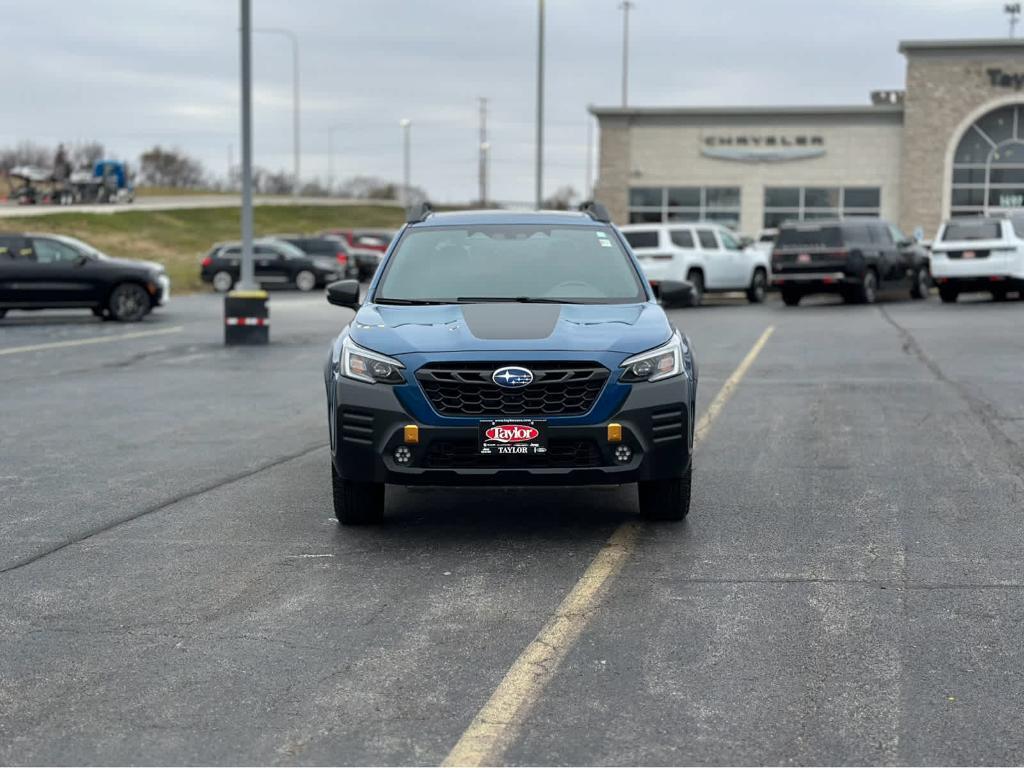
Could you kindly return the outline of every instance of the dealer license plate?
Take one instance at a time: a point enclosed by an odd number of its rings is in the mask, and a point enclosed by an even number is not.
[[[505,455],[516,456],[541,454],[546,452],[546,422],[541,420],[507,418],[509,419],[489,420],[481,421],[479,429],[480,454],[499,456]]]

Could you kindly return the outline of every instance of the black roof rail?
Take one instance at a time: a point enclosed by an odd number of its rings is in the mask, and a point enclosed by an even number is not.
[[[419,207],[412,207],[407,210],[406,223],[411,224],[419,223],[426,220],[434,211],[430,203],[425,201]]]
[[[604,223],[611,223],[611,218],[606,208],[601,203],[592,200],[582,202],[579,206],[580,211],[586,213],[594,220]]]

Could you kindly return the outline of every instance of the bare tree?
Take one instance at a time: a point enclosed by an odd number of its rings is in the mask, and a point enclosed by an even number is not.
[[[579,195],[571,185],[566,185],[559,188],[551,195],[543,201],[543,207],[552,210],[569,210],[577,202]]]
[[[18,143],[15,147],[0,150],[0,171],[6,172],[15,167],[25,165],[36,166],[47,169],[51,167],[54,154],[53,149],[27,141]]]
[[[196,188],[204,185],[205,173],[202,163],[177,149],[163,149],[158,145],[139,156],[139,173],[140,183],[145,186],[161,186],[181,188]]]
[[[103,159],[106,153],[103,144],[97,141],[87,141],[73,147],[70,153],[70,160],[73,167],[91,169],[99,160]]]

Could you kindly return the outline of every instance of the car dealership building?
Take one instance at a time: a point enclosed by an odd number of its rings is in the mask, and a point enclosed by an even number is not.
[[[591,108],[600,126],[599,174],[594,197],[607,205],[616,223],[707,219],[721,221],[749,235],[784,220],[866,215],[883,217],[900,224],[908,233],[920,227],[930,239],[944,217],[1024,207],[1024,39],[904,41],[898,49],[907,59],[905,91],[874,91],[870,104],[853,106],[777,107]]]

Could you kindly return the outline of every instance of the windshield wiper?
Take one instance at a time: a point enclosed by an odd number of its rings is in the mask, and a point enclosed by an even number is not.
[[[373,300],[373,303],[379,304],[390,305],[437,305],[452,304],[452,301],[440,300],[403,299],[403,298],[379,298]]]
[[[564,299],[522,296],[512,297],[465,297],[461,296],[456,299],[460,303],[534,303],[557,304],[578,304],[582,302]]]

